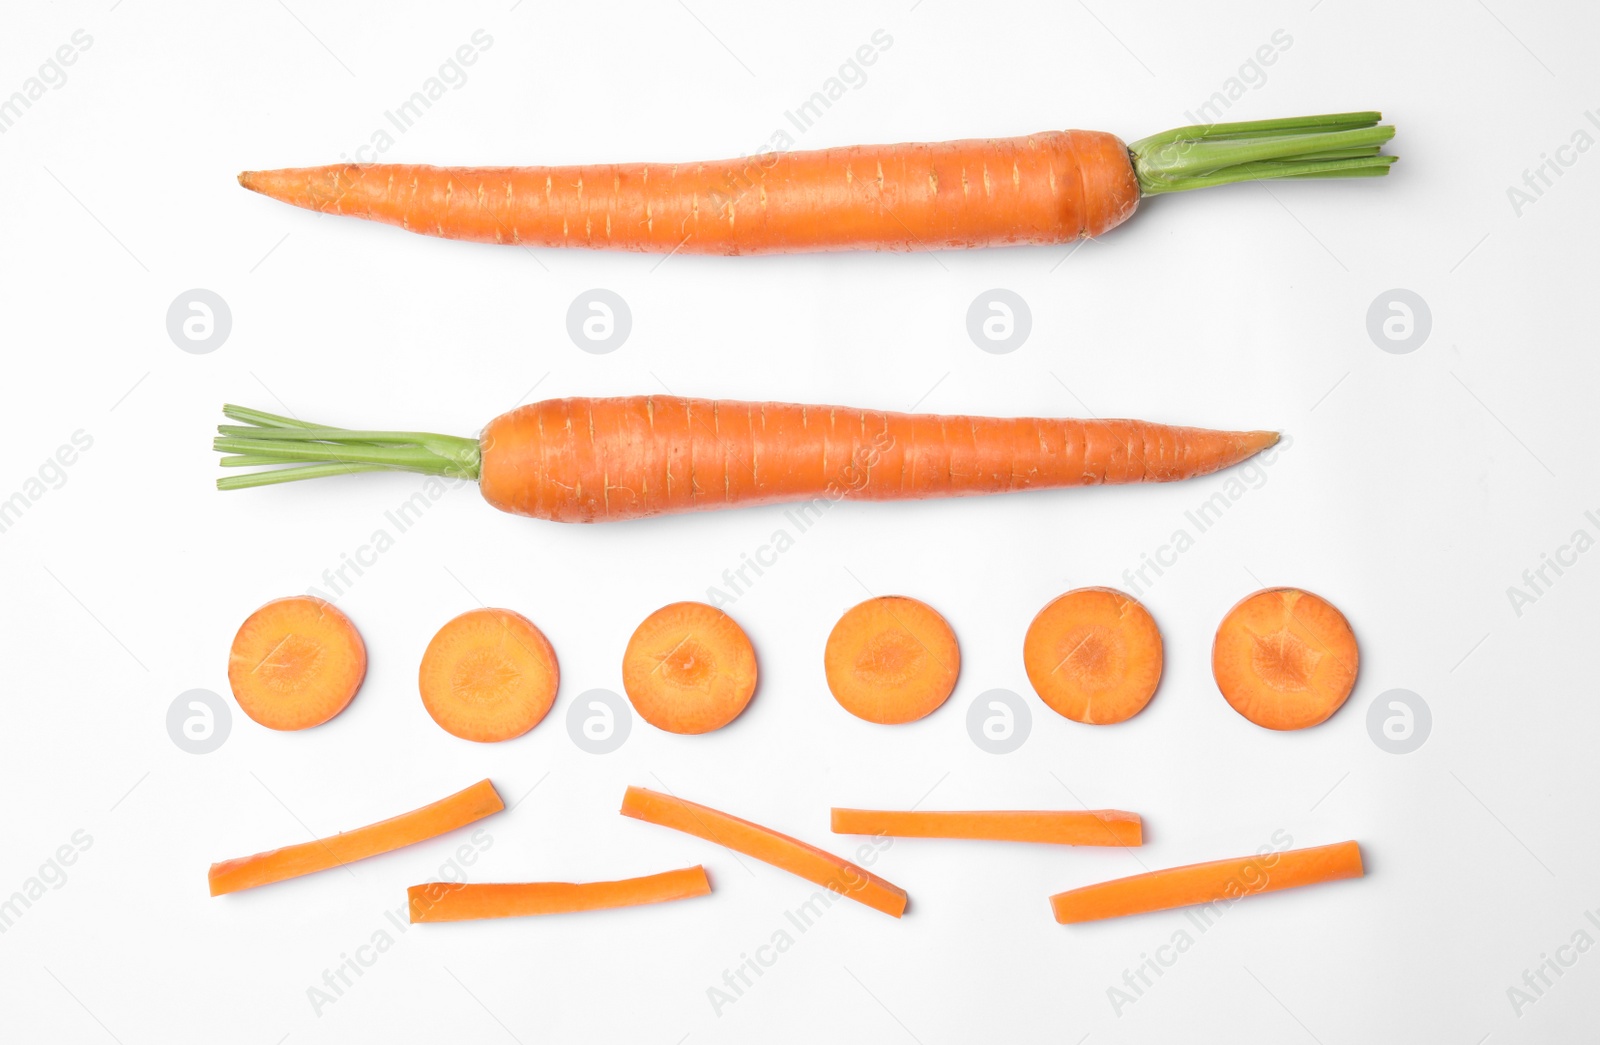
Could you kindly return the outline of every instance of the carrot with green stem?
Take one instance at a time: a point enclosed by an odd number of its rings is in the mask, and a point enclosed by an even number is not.
[[[1142,197],[1247,181],[1382,176],[1397,157],[1379,152],[1395,131],[1374,111],[1181,127],[1129,143],[1098,131],[1049,131],[1027,136],[762,153],[737,159],[689,163],[466,168],[397,164],[356,164],[245,172],[238,177],[243,187],[309,210],[364,218],[443,238],[520,245],[728,255],[851,249],[902,251],[1066,242],[1100,235],[1132,215]]]
[[[1114,483],[1166,482],[1202,475],[1233,465],[1276,443],[1277,432],[1217,431],[1135,421],[921,415],[837,407],[692,399],[673,396],[552,399],[520,407],[491,421],[476,439],[412,432],[346,430],[228,406],[225,415],[244,424],[220,426],[214,445],[226,467],[278,465],[283,467],[219,478],[219,489],[237,489],[353,472],[403,471],[474,480],[490,505],[517,514],[564,522],[612,521],[691,511],[804,501],[923,499]]]

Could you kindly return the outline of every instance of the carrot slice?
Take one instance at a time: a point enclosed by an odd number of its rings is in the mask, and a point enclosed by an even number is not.
[[[350,619],[330,603],[312,596],[295,596],[270,601],[251,614],[237,631],[230,650],[228,673],[231,689],[242,711],[257,723],[278,730],[298,730],[322,724],[342,711],[360,688],[368,664],[364,642]]]
[[[890,811],[841,808],[832,808],[831,825],[835,833],[885,836],[1030,842],[1093,846],[1138,846],[1142,844],[1142,821],[1138,814],[1114,810],[1056,811]]]
[[[491,781],[486,779],[449,797],[392,818],[326,838],[212,864],[209,874],[211,896],[240,891],[320,871],[384,853],[447,833],[505,808]]]
[[[1110,724],[1125,721],[1143,709],[1156,691],[1163,669],[1163,643],[1158,627],[1146,608],[1134,598],[1112,588],[1090,587],[1067,592],[1046,605],[1029,625],[1024,642],[1024,665],[1033,688],[1048,706],[1068,719],[1089,724]]]
[[[829,634],[824,653],[825,672],[830,691],[841,706],[860,719],[881,724],[901,724],[921,719],[943,704],[953,690],[959,673],[960,655],[956,637],[943,616],[923,602],[902,595],[871,598],[846,611]]]
[[[438,882],[409,887],[409,922],[446,922],[586,911],[640,905],[690,898],[708,894],[712,889],[702,865],[618,881],[579,883],[553,882],[475,884]]]
[[[419,671],[419,687],[425,709],[440,727],[459,738],[481,742],[497,742],[522,735],[539,723],[553,706],[559,684],[559,670],[554,650],[542,632],[530,620],[510,610],[483,608],[465,612],[445,624],[428,644]]]
[[[1364,873],[1359,846],[1354,840],[1325,846],[1207,862],[1149,872],[1063,892],[1050,897],[1057,923],[1071,924],[1220,901],[1233,901],[1245,896],[1342,879],[1361,877]]]
[[[655,611],[638,626],[627,644],[622,667],[624,689],[637,712],[655,727],[678,734],[699,734],[721,728],[739,715],[752,697],[758,676],[754,650],[744,631],[725,612],[699,602],[678,602]]]
[[[786,835],[708,807],[632,785],[626,791],[621,814],[700,837],[762,861],[897,918],[902,917],[907,901],[907,892],[855,864]]]
[[[1212,653],[1213,674],[1219,688],[1230,705],[1249,721],[1274,730],[1294,730],[1316,725],[1327,719],[1346,701],[1354,686],[1360,657],[1357,642],[1346,618],[1330,603],[1315,595],[1296,588],[1268,588],[1248,596],[1230,610],[1217,630]]]

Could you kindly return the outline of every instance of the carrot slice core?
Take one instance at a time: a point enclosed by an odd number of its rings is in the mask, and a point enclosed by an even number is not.
[[[953,690],[959,673],[960,655],[956,637],[945,619],[927,604],[905,596],[885,596],[867,600],[846,611],[830,633],[824,652],[825,673],[830,690],[840,705],[855,716],[878,724],[901,724],[921,719],[942,705]]]
[[[478,742],[496,742],[520,736],[538,724],[553,706],[559,685],[559,668],[554,650],[544,635],[530,620],[510,610],[483,608],[465,612],[445,624],[428,644],[419,669],[419,687],[424,706],[436,723],[455,736]]]
[[[503,809],[503,802],[490,781],[486,779],[446,798],[392,818],[326,838],[212,864],[209,873],[210,893],[215,897],[320,871],[391,851],[444,834]]]
[[[1327,719],[1346,701],[1355,684],[1359,660],[1358,644],[1347,620],[1339,610],[1321,597],[1296,588],[1271,588],[1254,593],[1235,605],[1220,623],[1213,646],[1212,661],[1214,676],[1220,691],[1231,706],[1249,721],[1274,730],[1296,730],[1316,725]]]
[[[903,915],[907,900],[905,891],[851,862],[786,835],[708,807],[642,788],[628,787],[621,809],[622,814],[699,837],[762,861],[897,918]]]
[[[758,675],[755,654],[747,635],[727,614],[709,605],[696,602],[676,602],[654,612],[639,625],[627,644],[622,667],[624,689],[637,712],[655,727],[678,734],[700,734],[723,727],[741,713],[753,695]]]
[[[1157,624],[1142,604],[1124,593],[1105,587],[1090,587],[1067,592],[1046,605],[1031,622],[1024,640],[1024,666],[1034,690],[1049,707],[1070,720],[1091,724],[1109,724],[1126,721],[1145,707],[1158,688],[1163,666],[1163,643]]]
[[[364,642],[350,619],[330,603],[312,596],[296,596],[269,601],[249,616],[237,632],[230,649],[228,672],[230,687],[241,709],[254,721],[269,728],[288,731],[304,729],[324,723],[344,709],[360,688],[368,664]]]
[[[832,808],[830,825],[835,833],[908,837],[1028,842],[1092,846],[1138,846],[1142,844],[1142,820],[1137,814],[1114,810],[1054,811],[893,811]]]
[[[477,884],[438,882],[408,888],[410,923],[458,921],[577,912],[650,904],[707,895],[712,889],[702,865],[628,879],[582,883],[553,882]]]
[[[1053,894],[1051,904],[1057,923],[1071,924],[1221,901],[1229,902],[1251,895],[1348,878],[1361,877],[1364,873],[1360,849],[1354,840],[1325,846],[1215,861],[1159,870]]]

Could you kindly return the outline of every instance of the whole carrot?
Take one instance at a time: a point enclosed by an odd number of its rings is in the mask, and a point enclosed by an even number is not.
[[[398,470],[474,479],[488,503],[507,512],[564,522],[611,521],[690,511],[826,499],[889,500],[960,496],[1109,483],[1166,482],[1206,474],[1239,462],[1276,443],[1278,433],[1214,431],[1133,421],[919,415],[837,407],[707,400],[668,396],[551,399],[521,407],[492,420],[477,439],[408,432],[364,431],[327,427],[228,405],[223,413],[244,425],[221,425],[214,445],[225,466],[282,465],[287,467],[218,479],[219,489],[235,489],[351,472]]]
[[[847,249],[902,251],[1064,242],[1099,235],[1130,217],[1142,196],[1251,180],[1384,175],[1395,158],[1378,152],[1395,131],[1375,111],[1288,119],[1183,127],[1128,144],[1099,131],[1052,131],[1017,137],[776,152],[712,162],[468,168],[397,164],[349,164],[241,173],[242,186],[302,208],[375,220],[443,238],[518,245],[737,255]]]

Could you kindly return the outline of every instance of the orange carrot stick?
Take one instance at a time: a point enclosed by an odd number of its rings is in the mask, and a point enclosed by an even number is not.
[[[344,709],[362,685],[367,665],[366,649],[361,636],[347,616],[330,603],[310,595],[275,599],[256,610],[240,627],[230,649],[228,672],[230,687],[241,709],[254,721],[277,730],[299,730],[324,723]]]
[[[1202,863],[1154,871],[1058,893],[1050,898],[1057,923],[1071,924],[1221,901],[1232,901],[1251,895],[1364,875],[1360,849],[1354,840],[1325,846]]]
[[[1232,607],[1218,628],[1212,652],[1213,674],[1220,691],[1231,706],[1249,721],[1274,730],[1296,730],[1320,724],[1340,708],[1354,688],[1359,662],[1359,646],[1347,620],[1335,606],[1312,593],[1292,588],[1271,588],[1254,593]]]
[[[903,915],[907,900],[905,891],[851,862],[777,832],[708,807],[646,789],[629,786],[620,812],[624,815],[691,834],[762,861],[897,918]]]
[[[1142,195],[1266,178],[1355,176],[1385,173],[1394,157],[1377,155],[1394,128],[1376,125],[1379,113],[1350,114],[1180,128],[1127,145],[1113,135],[1095,131],[1050,131],[1018,137],[764,153],[733,160],[667,164],[626,163],[552,167],[445,168],[405,164],[349,164],[241,173],[243,187],[302,208],[384,222],[427,235],[483,242],[674,253],[747,254],[856,248],[897,251],[1063,242],[1099,235],[1132,215]]]
[[[832,808],[831,826],[834,833],[907,837],[1049,843],[1066,845],[1131,847],[1142,845],[1142,820],[1137,814],[1114,810],[1060,811],[890,811],[841,808]]]
[[[704,400],[655,395],[604,399],[574,398],[531,403],[492,420],[478,440],[405,432],[376,432],[299,426],[301,422],[231,406],[224,413],[255,426],[224,426],[214,448],[238,456],[223,463],[258,463],[267,457],[296,467],[223,478],[218,488],[232,489],[362,470],[402,470],[475,478],[487,502],[508,512],[559,521],[597,522],[710,509],[804,501],[921,499],[1112,483],[1165,482],[1203,475],[1233,465],[1276,443],[1278,435],[1268,431],[1232,432],[1167,426],[1132,420],[1077,420],[918,415],[836,407]]]
[[[702,896],[712,891],[703,866],[698,866],[616,881],[577,883],[555,882],[475,884],[440,882],[409,887],[409,922],[446,922],[576,912],[641,905]]]
[[[210,895],[218,896],[321,871],[394,850],[447,833],[505,808],[491,782],[486,779],[446,798],[392,818],[330,837],[212,864],[209,873]]]

